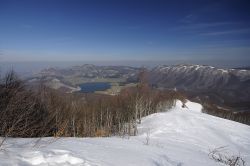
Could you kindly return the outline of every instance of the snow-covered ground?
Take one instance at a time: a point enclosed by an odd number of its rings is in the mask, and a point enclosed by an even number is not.
[[[25,166],[28,165],[59,165],[110,166],[169,166],[167,165],[176,166],[206,166],[204,165],[213,166],[218,164],[209,158],[208,154],[210,150],[223,146],[226,146],[227,151],[225,153],[239,155],[246,161],[246,165],[250,164],[250,126],[201,113],[201,105],[190,102],[186,103],[187,108],[181,108],[181,101],[177,101],[176,106],[167,112],[153,114],[144,118],[138,128],[139,132],[138,136],[127,138],[109,137],[111,138],[63,138],[57,139],[53,138],[33,139],[9,138],[0,149],[0,166],[17,165]]]

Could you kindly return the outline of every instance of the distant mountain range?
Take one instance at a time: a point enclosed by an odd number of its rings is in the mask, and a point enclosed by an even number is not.
[[[74,66],[70,68],[51,68],[45,69],[40,72],[32,77],[28,78],[28,82],[31,83],[36,84],[40,82],[41,80],[46,85],[54,89],[58,89],[62,90],[66,92],[71,92],[79,90],[79,85],[83,83],[90,82],[113,82],[117,83],[136,82],[137,80],[137,76],[140,70],[140,68],[131,67],[125,66],[98,66],[90,64],[86,64],[84,65],[78,66]]]
[[[163,89],[174,89],[185,92],[188,95],[193,98],[205,99],[210,100],[222,106],[228,106],[236,108],[238,110],[243,110],[245,109],[250,110],[250,71],[248,67],[233,69],[222,69],[211,66],[201,65],[189,65],[181,64],[183,65],[163,66],[158,66],[152,69],[148,70],[149,81],[152,86]],[[76,66],[69,68],[63,69],[51,68],[43,70],[27,81],[35,83],[42,79],[47,85],[55,89],[60,89],[69,92],[76,91],[79,84],[87,82],[117,82],[121,83],[136,82],[138,79],[138,74],[142,68],[123,66],[99,66],[88,64],[80,66]]]
[[[246,67],[241,67],[233,68],[233,69],[246,70],[250,70],[250,66],[244,66]]]
[[[123,66],[98,66],[90,64],[84,64],[86,65],[78,66],[74,66],[70,68],[65,69],[61,69],[51,68],[42,70],[39,74],[41,76],[50,76],[69,77],[74,77],[91,78],[89,79],[96,78],[127,78],[134,75],[138,70],[138,68]]]
[[[221,69],[210,66],[200,65],[177,65],[173,66],[159,66],[150,71],[150,82],[155,86],[161,88],[166,88],[171,89],[175,88],[178,90],[184,91],[188,94],[193,96],[197,96],[201,98],[207,98],[217,103],[225,105],[236,106],[240,108],[238,109],[243,109],[250,106],[250,70],[242,69]]]

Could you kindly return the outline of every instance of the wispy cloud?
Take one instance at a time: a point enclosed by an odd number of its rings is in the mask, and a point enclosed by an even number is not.
[[[200,30],[204,29],[217,27],[230,26],[236,26],[241,24],[241,22],[211,22],[209,23],[200,23],[190,24],[186,24],[175,27],[175,30]]]
[[[168,30],[182,33],[188,34],[191,34],[197,36],[204,36],[202,37],[209,36],[216,36],[231,35],[250,34],[250,24],[248,25],[245,24],[247,23],[239,22],[212,22],[208,23],[201,23],[191,24],[193,23],[187,24],[183,24],[179,26],[174,27]]]
[[[202,33],[199,35],[210,36],[225,35],[229,35],[240,34],[250,34],[250,28],[245,28],[247,29],[238,29],[223,31],[210,32]]]

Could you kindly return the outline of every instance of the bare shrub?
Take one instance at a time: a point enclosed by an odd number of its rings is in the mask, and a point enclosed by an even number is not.
[[[211,159],[219,163],[220,163],[230,166],[245,166],[246,164],[244,160],[240,155],[241,154],[237,155],[231,155],[227,154],[224,152],[223,152],[225,149],[225,147],[220,147],[210,151],[208,155],[210,158]]]

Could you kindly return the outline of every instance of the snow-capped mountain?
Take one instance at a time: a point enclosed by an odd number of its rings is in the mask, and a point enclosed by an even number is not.
[[[156,87],[160,88],[175,89],[184,91],[193,97],[205,98],[213,101],[221,106],[227,106],[235,108],[237,110],[250,110],[250,70],[244,68],[234,69],[222,69],[211,66],[199,65],[176,65],[172,66],[158,66],[149,71],[149,82]],[[138,81],[138,74],[141,70],[141,68],[122,66],[99,66],[88,64],[80,66],[74,66],[70,68],[60,69],[51,68],[42,70],[39,74],[31,78],[30,80],[40,80],[41,77],[51,88],[59,88],[69,92],[76,88],[80,84],[86,82],[134,82]]]
[[[222,69],[210,66],[200,65],[177,65],[173,66],[159,66],[154,68],[150,73],[150,81],[156,86],[162,88],[177,88],[178,90],[182,90],[198,94],[202,94],[221,102],[222,103],[231,103],[246,102],[250,101],[250,70],[234,69]]]
[[[221,69],[210,66],[196,65],[178,65],[176,66],[158,66],[152,70],[152,76],[155,82],[158,82],[159,84],[163,83],[163,86],[168,87],[177,87],[185,89],[190,89],[188,88],[197,89],[205,89],[210,88],[214,89],[221,88],[230,88],[234,89],[234,88],[246,85],[250,85],[250,70],[225,69]],[[158,75],[161,74],[161,76]]]

